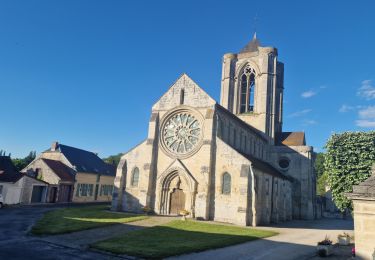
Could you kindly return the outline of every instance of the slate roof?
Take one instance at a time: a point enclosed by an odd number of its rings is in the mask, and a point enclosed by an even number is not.
[[[260,138],[267,142],[268,142],[266,135],[254,127],[246,123],[228,110],[219,104],[215,104],[216,109],[228,115],[234,121],[246,129],[250,131]]]
[[[277,146],[304,146],[306,145],[305,134],[304,132],[284,132],[276,134],[275,142]]]
[[[84,150],[69,146],[61,144],[57,144],[56,151],[61,152],[74,167],[77,172],[98,173],[102,175],[115,176],[115,166],[106,163],[94,153]],[[50,149],[48,149],[47,152],[55,152]]]
[[[241,53],[250,52],[254,52],[258,51],[258,47],[262,45],[261,44],[259,40],[257,39],[256,34],[255,32],[253,38],[240,52]]]
[[[13,164],[10,157],[8,156],[0,156],[0,182],[7,182],[14,183],[16,182],[24,176],[23,174],[19,173]]]
[[[270,164],[267,162],[261,160],[251,155],[243,153],[235,149],[239,153],[250,161],[251,161],[254,167],[262,171],[279,178],[291,180],[291,177],[285,175],[278,170]]]
[[[72,171],[69,167],[62,163],[63,162],[47,159],[42,158],[41,160],[46,163],[51,170],[63,181],[70,182],[74,182],[74,177]]]

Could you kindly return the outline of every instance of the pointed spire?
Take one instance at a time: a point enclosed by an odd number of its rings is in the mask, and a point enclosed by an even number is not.
[[[255,32],[252,39],[240,52],[240,53],[249,52],[254,52],[258,51],[258,47],[260,46],[260,42],[257,38],[257,36],[256,32]]]

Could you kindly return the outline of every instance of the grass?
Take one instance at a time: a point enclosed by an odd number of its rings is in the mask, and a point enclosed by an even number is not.
[[[144,229],[123,234],[123,235],[95,243],[91,247],[101,250],[108,251],[117,254],[123,254],[146,258],[162,258],[170,256],[200,251],[228,246],[275,235],[278,233],[274,232],[226,225],[212,224],[195,221],[186,221],[176,220],[164,225]]]
[[[76,207],[59,209],[46,213],[32,228],[31,233],[37,235],[51,235],[67,233],[95,228],[113,224],[124,223],[145,219],[148,216],[125,213],[114,213],[108,211],[108,206],[99,205],[101,206],[92,206]]]

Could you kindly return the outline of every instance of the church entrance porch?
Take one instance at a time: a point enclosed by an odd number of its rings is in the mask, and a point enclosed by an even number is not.
[[[177,189],[177,188],[171,193],[170,206],[170,210],[169,214],[172,215],[179,215],[181,210],[184,210],[185,208],[185,194],[182,189]]]
[[[179,167],[172,167],[159,176],[157,182],[156,201],[155,210],[158,214],[167,215],[179,215],[180,211],[185,210],[189,211],[194,218],[194,210],[195,198],[197,183],[193,177],[186,170]]]

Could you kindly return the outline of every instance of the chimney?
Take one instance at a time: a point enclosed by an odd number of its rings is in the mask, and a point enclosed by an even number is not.
[[[56,151],[56,149],[57,149],[59,144],[58,143],[57,141],[56,141],[52,143],[51,147],[51,151]]]

